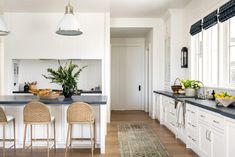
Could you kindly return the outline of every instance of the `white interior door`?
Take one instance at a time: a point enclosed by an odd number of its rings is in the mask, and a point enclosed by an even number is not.
[[[143,84],[144,86],[144,50],[142,46],[112,46],[111,61],[111,100],[112,110],[143,110],[143,98],[144,94],[143,93],[144,89]]]

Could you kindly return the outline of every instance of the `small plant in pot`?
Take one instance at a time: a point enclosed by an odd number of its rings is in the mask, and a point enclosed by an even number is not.
[[[55,69],[49,68],[47,69],[48,75],[43,75],[44,78],[51,80],[51,83],[55,83],[61,85],[63,89],[63,94],[65,98],[71,98],[73,94],[77,92],[78,90],[77,86],[79,77],[83,69],[87,67],[88,66],[85,66],[81,68],[79,68],[79,66],[70,61],[68,65],[66,62],[65,66],[62,66],[60,62],[61,61],[58,61],[59,65],[58,69],[54,70]]]
[[[197,90],[202,87],[202,82],[197,80],[180,80],[181,84],[183,89],[185,89],[185,95],[188,96],[192,97],[196,96],[196,90]]]

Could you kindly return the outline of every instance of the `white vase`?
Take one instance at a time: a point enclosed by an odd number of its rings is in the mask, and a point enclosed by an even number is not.
[[[189,97],[195,97],[196,95],[196,90],[192,88],[186,88],[185,91],[185,95]]]

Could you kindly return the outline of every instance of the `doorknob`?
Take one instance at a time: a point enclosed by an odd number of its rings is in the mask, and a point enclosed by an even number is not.
[[[139,85],[138,88],[139,91],[141,91],[141,85]]]

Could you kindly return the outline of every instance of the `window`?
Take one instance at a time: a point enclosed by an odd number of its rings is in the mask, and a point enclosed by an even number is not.
[[[218,48],[218,25],[216,25],[212,27],[203,32],[203,65],[206,65],[204,66],[203,67],[203,76],[202,81],[208,86],[218,86],[218,57],[219,53]]]
[[[228,46],[229,56],[229,84],[234,85],[235,85],[235,20],[233,17],[229,22],[229,38],[228,42],[229,41],[228,45],[229,47]]]
[[[204,82],[205,85],[210,86],[217,86],[218,84],[218,26],[216,25],[199,34],[192,36],[192,44],[191,46],[193,54],[192,63],[193,63],[192,68],[193,66],[193,78]]]
[[[214,87],[231,88],[235,88],[235,18],[232,18],[224,23],[220,23],[206,30],[204,30],[200,33],[196,35],[192,36],[191,40],[192,62],[192,78],[195,79],[200,80],[204,82],[205,86]]]

